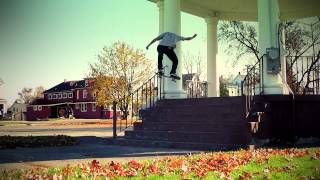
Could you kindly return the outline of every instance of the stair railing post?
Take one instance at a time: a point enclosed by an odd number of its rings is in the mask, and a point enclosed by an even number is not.
[[[113,101],[113,108],[112,106],[113,112],[113,138],[116,138],[117,136],[117,118],[116,107],[116,103],[117,102]]]

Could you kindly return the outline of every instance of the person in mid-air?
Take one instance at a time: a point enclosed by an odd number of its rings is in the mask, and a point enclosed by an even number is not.
[[[157,37],[155,38],[147,45],[146,49],[148,50],[149,46],[153,44],[154,42],[159,41],[160,41],[158,47],[157,46],[158,56],[158,73],[161,77],[162,76],[164,75],[163,70],[162,59],[163,61],[163,54],[167,55],[168,57],[172,62],[173,63],[172,66],[170,73],[170,77],[178,79],[181,77],[177,76],[176,71],[178,64],[178,59],[174,51],[177,42],[183,40],[191,40],[197,36],[197,34],[195,34],[191,37],[183,37],[178,35],[174,33],[168,32],[164,32]]]

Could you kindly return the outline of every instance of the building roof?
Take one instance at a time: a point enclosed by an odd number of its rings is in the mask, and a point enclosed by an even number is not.
[[[26,112],[26,109],[27,105],[23,103],[16,101],[9,107],[11,108],[8,108],[8,111],[13,111],[13,108],[18,109],[20,110],[18,111]]]
[[[211,16],[218,16],[222,20],[228,20],[251,21],[257,21],[258,19],[257,4],[258,0],[181,0],[181,10],[188,13],[201,17],[205,18]],[[316,16],[320,16],[319,6],[320,8],[320,0],[278,0],[279,4],[280,14],[280,20],[289,20],[302,18]],[[147,0],[152,2],[156,2],[159,0]]]
[[[84,88],[86,87],[85,85],[85,81],[87,80],[91,82],[92,82],[92,79],[84,79],[86,80],[70,81],[66,81],[59,84],[43,92],[45,93],[49,93],[65,91],[70,91],[74,89],[80,88]]]

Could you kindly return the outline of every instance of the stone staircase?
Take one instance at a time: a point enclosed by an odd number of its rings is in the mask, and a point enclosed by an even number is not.
[[[131,130],[125,130],[125,136],[110,140],[116,144],[121,145],[161,147],[168,148],[178,148],[200,150],[224,150],[235,149],[248,146],[250,139],[250,133],[248,121],[245,118],[245,101],[244,97],[220,97],[218,98],[188,99],[167,99],[158,101],[155,107],[145,110],[140,112],[142,118],[142,122],[136,122]]]

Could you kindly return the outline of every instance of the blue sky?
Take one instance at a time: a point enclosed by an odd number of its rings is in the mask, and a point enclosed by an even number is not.
[[[0,77],[6,82],[0,88],[0,97],[7,99],[10,105],[18,96],[17,93],[24,87],[29,87],[34,88],[41,85],[47,89],[61,82],[65,79],[70,80],[79,80],[86,76],[89,70],[88,64],[96,61],[96,56],[104,46],[108,46],[117,41],[123,41],[137,48],[144,49],[147,44],[158,34],[158,9],[156,5],[146,0],[27,0],[0,0]],[[182,13],[182,35],[186,36],[190,36],[197,32],[198,37],[192,41],[183,42],[182,49],[185,52],[189,51],[195,54],[200,52],[206,60],[206,23],[202,18],[196,17],[188,14]],[[148,57],[155,62],[156,56],[156,45],[154,44],[149,51],[146,52]],[[220,63],[223,72],[226,66]]]

